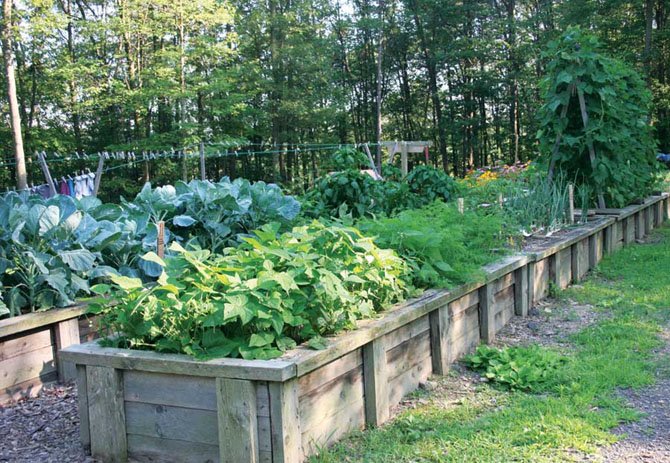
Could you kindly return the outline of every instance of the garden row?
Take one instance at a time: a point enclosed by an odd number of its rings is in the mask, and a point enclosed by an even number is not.
[[[583,277],[604,255],[640,238],[667,219],[670,212],[668,195],[648,198],[644,203],[617,210],[603,210],[586,224],[535,244],[531,239],[524,254],[509,256],[485,267],[484,278],[449,290],[429,290],[417,298],[395,305],[379,318],[360,321],[356,330],[325,339],[323,349],[315,350],[300,346],[285,353],[280,358],[267,360],[221,359],[195,362],[190,356],[102,347],[95,343],[68,347],[61,355],[61,359],[76,364],[83,443],[90,446],[93,455],[105,461],[124,461],[129,455],[139,461],[253,461],[298,462],[353,430],[385,422],[396,404],[431,374],[443,374],[453,361],[480,342],[489,342],[511,317],[526,315],[529,306],[547,295],[551,282],[562,288]]]

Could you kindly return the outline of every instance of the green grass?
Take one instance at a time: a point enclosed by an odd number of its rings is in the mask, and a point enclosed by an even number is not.
[[[561,297],[592,305],[605,313],[599,322],[572,336],[568,359],[536,393],[505,392],[490,385],[482,385],[478,393],[457,406],[445,408],[434,402],[403,413],[387,426],[357,433],[310,461],[318,462],[546,462],[579,460],[577,452],[594,453],[598,446],[614,442],[616,438],[610,431],[620,423],[637,419],[642,416],[615,396],[618,388],[639,388],[653,383],[655,371],[659,370],[670,373],[667,357],[655,358],[653,350],[662,344],[658,333],[670,318],[670,229],[664,228],[655,233],[659,243],[631,246],[604,260],[592,277],[582,284],[563,292]]]

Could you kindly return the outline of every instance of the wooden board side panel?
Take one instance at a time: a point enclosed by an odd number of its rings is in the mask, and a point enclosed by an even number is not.
[[[453,305],[449,304],[450,315],[447,333],[447,342],[448,346],[447,351],[449,357],[448,362],[452,363],[465,354],[471,351],[474,347],[480,343],[479,308],[479,304],[477,303],[464,310],[460,311],[455,316],[451,310]]]
[[[54,351],[54,346],[48,344],[47,346],[12,357],[0,362],[0,391],[6,392],[22,383],[46,377],[57,370]]]
[[[515,302],[514,297],[514,286],[508,286],[494,296],[492,309],[494,313],[494,329],[497,334],[512,318],[514,315]]]
[[[138,371],[125,371],[124,376],[124,401],[129,402],[137,402],[149,404],[216,411],[217,405],[215,382],[214,378],[166,374]]]
[[[400,403],[403,397],[418,388],[420,383],[424,382],[430,377],[432,370],[432,361],[429,355],[418,362],[410,369],[401,375],[389,381],[389,405],[393,407]]]
[[[563,289],[568,287],[572,280],[572,248],[568,247],[560,251],[555,255],[556,263],[556,284]]]
[[[129,450],[129,454],[133,461],[141,463],[219,463],[219,450],[218,446],[181,441],[140,435],[128,434],[127,438]]]
[[[11,358],[53,345],[51,330],[48,327],[28,334],[24,332],[18,335],[0,339],[0,363]]]
[[[363,367],[361,365],[347,372],[343,375],[299,398],[301,438],[303,450],[306,455],[311,455],[316,449],[329,445],[345,434],[365,427],[365,415]]]
[[[535,263],[533,267],[533,271],[531,277],[532,292],[533,296],[531,303],[533,305],[546,297],[549,289],[549,258],[545,258]]]

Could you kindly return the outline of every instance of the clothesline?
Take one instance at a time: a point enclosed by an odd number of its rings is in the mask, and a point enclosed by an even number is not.
[[[179,159],[184,158],[188,159],[198,158],[200,154],[197,147],[187,147],[179,150],[118,151],[106,151],[94,154],[78,153],[63,155],[56,153],[48,153],[44,151],[37,153],[27,159],[32,162],[36,162],[39,154],[42,154],[48,164],[77,161],[98,161],[101,157],[105,160],[134,160],[140,157],[144,161],[159,159],[174,158]],[[377,143],[353,144],[291,144],[284,148],[274,145],[277,149],[254,150],[244,149],[245,146],[264,146],[260,144],[239,145],[213,142],[204,145],[208,147],[219,146],[227,147],[226,152],[205,153],[205,158],[217,158],[229,156],[275,155],[275,154],[323,151],[334,151],[347,147],[355,148],[366,145],[375,147]],[[16,165],[15,161],[0,162],[0,168],[11,167]],[[295,148],[288,149],[288,146],[295,146]]]

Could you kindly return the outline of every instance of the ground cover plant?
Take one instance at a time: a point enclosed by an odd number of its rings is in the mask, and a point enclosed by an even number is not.
[[[146,257],[165,269],[155,285],[147,288],[140,279],[113,276],[112,295],[119,303],[110,308],[106,297],[93,305],[92,312],[103,314],[103,323],[111,332],[123,334],[106,341],[109,345],[189,354],[198,357],[224,356],[250,358],[272,358],[306,340],[318,347],[319,337],[353,327],[356,320],[371,317],[379,311],[404,298],[409,290],[403,280],[408,268],[393,251],[381,249],[354,228],[315,221],[280,234],[278,224],[267,225],[244,239],[239,247],[226,249],[221,256],[206,250],[186,250],[175,243],[172,248],[175,254],[162,260],[153,254]],[[98,285],[93,290],[108,295],[110,286]]]
[[[662,343],[659,337],[661,327],[667,327],[670,320],[670,276],[666,270],[670,264],[670,229],[664,227],[655,236],[660,240],[657,244],[631,246],[605,259],[598,268],[597,274],[578,286],[561,293],[560,297],[594,305],[594,310],[605,312],[598,321],[571,336],[560,351],[552,347],[535,348],[534,358],[566,358],[546,371],[542,382],[535,382],[530,392],[517,389],[509,391],[494,385],[480,384],[478,395],[446,408],[440,400],[432,401],[424,395],[424,404],[403,413],[393,422],[381,428],[360,433],[313,458],[311,462],[370,461],[414,462],[419,461],[522,461],[545,462],[573,461],[596,451],[597,446],[612,443],[617,438],[609,431],[620,423],[640,418],[640,413],[627,407],[617,393],[620,388],[638,388],[653,383],[658,365],[653,353]],[[489,351],[481,364],[501,355]]]

